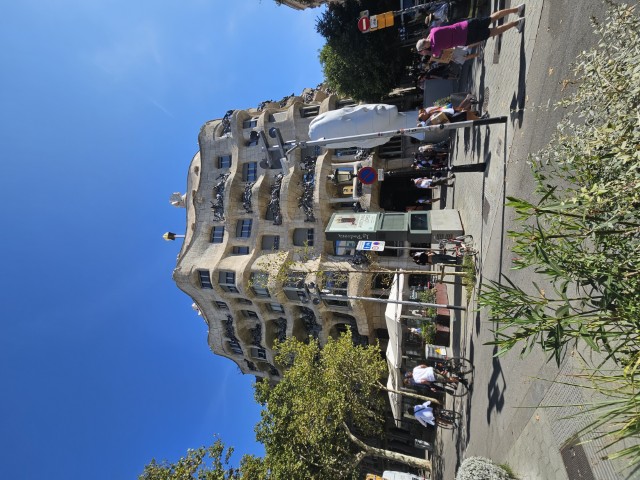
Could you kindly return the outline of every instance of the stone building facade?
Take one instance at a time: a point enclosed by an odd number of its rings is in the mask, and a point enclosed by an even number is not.
[[[383,352],[391,342],[385,317],[386,304],[363,299],[327,298],[327,293],[343,296],[385,299],[389,296],[390,274],[372,272],[416,269],[407,250],[389,250],[375,254],[364,263],[354,261],[355,242],[326,241],[324,231],[332,214],[336,212],[354,212],[354,205],[372,212],[383,211],[390,198],[406,194],[407,181],[396,186],[389,179],[364,186],[355,178],[359,168],[367,166],[389,170],[407,169],[418,143],[407,137],[397,137],[372,151],[363,151],[356,148],[333,149],[321,147],[296,148],[283,159],[282,140],[307,141],[309,125],[316,115],[354,103],[319,90],[306,90],[302,95],[290,97],[279,102],[264,102],[256,108],[229,111],[221,118],[207,122],[198,133],[199,150],[192,159],[188,169],[186,193],[171,195],[171,204],[186,210],[186,227],[173,278],[179,288],[192,298],[194,308],[208,325],[208,343],[213,353],[233,360],[242,372],[275,383],[283,372],[274,358],[274,342],[293,336],[302,341],[312,335],[323,343],[350,327],[355,343],[365,344],[379,341]],[[432,439],[423,432],[399,428],[389,412],[385,438],[367,438],[369,444],[416,456],[425,454],[413,444],[415,438]],[[363,472],[380,472],[395,465],[373,458],[367,458],[360,464]],[[409,297],[414,286],[409,275],[404,294]],[[390,246],[410,247],[403,242],[388,242]],[[413,275],[417,282],[424,282],[424,275]]]
[[[318,301],[317,290],[307,288],[312,282],[331,294],[356,296],[365,295],[384,296],[387,286],[381,275],[373,279],[364,266],[351,264],[356,242],[329,242],[324,239],[324,228],[335,211],[353,211],[355,202],[372,211],[380,210],[377,200],[380,186],[363,186],[355,177],[358,168],[382,161],[375,154],[365,155],[356,149],[329,149],[317,147],[294,150],[284,162],[278,140],[269,136],[269,129],[276,127],[284,140],[308,140],[308,125],[318,114],[353,103],[319,91],[306,91],[305,95],[291,97],[282,102],[267,102],[254,109],[228,111],[224,118],[208,121],[199,132],[199,149],[189,165],[186,193],[173,205],[185,207],[187,228],[173,277],[179,288],[193,299],[195,308],[209,326],[208,342],[213,352],[235,361],[242,372],[276,381],[281,373],[273,355],[274,340],[292,336],[305,340],[310,334],[323,342],[349,327],[358,343],[372,342],[385,328],[383,305],[359,300],[334,299]],[[402,140],[383,148],[381,155],[401,159]],[[406,266],[406,259],[394,257],[381,259],[386,266]]]

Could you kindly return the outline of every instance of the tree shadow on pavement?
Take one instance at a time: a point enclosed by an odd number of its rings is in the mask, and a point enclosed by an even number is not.
[[[473,377],[472,375],[470,385],[469,394],[461,400],[459,408],[463,416],[458,429],[456,440],[456,472],[459,467],[471,437],[471,429],[473,386]],[[470,360],[472,364],[474,363],[475,353],[475,347],[473,338],[471,338],[466,358]]]
[[[501,366],[500,359],[494,356],[498,352],[498,347],[494,346],[492,354],[492,373],[487,386],[488,405],[486,415],[487,423],[490,424],[493,411],[501,412],[504,407],[505,401],[504,394],[507,389],[507,385]]]
[[[464,131],[464,151],[465,155],[468,155],[469,151],[472,150],[478,151],[481,138],[477,128],[466,128]],[[481,67],[481,72],[479,78],[478,91],[469,93],[475,93],[478,100],[478,105],[485,105],[485,100],[484,96],[485,88],[486,69],[484,60],[482,60]],[[465,91],[470,91],[470,85],[468,84]],[[471,75],[468,75],[469,79],[471,79]]]
[[[517,124],[518,129],[522,127],[526,98],[526,63],[525,44],[524,33],[526,29],[526,22],[521,33],[522,39],[520,43],[520,53],[518,85],[518,89],[516,93],[514,93],[510,106],[510,112],[512,124]]]

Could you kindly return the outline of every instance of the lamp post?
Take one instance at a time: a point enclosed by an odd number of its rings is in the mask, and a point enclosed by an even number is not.
[[[167,232],[162,235],[163,239],[167,241],[173,241],[177,238],[185,238],[185,235],[181,234],[177,234],[172,232]]]
[[[444,308],[452,310],[460,310],[465,311],[466,307],[462,306],[411,301],[388,299],[370,297],[346,295],[336,295],[320,289],[314,282],[305,285],[305,288],[310,295],[315,297],[312,301],[315,305],[319,304],[321,300],[356,300],[369,301],[377,303],[393,303],[403,305],[415,306],[425,308]],[[315,295],[311,294],[311,290],[315,290]]]

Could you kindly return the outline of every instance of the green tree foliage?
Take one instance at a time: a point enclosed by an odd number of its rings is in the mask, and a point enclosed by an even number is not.
[[[328,41],[319,54],[323,69],[326,83],[341,94],[355,99],[375,102],[388,93],[398,84],[410,59],[409,49],[399,47],[399,35],[396,26],[362,34],[357,27],[357,20],[361,11],[369,9],[371,15],[393,10],[398,8],[398,2],[390,0],[381,1],[367,0],[360,1],[348,0],[343,3],[331,3],[322,16],[317,20],[316,29]]]
[[[264,480],[269,479],[265,465],[262,459],[249,455],[243,456],[240,467],[236,469],[228,465],[234,448],[226,448],[220,439],[217,439],[211,447],[202,447],[195,449],[189,449],[186,456],[173,463],[169,463],[166,461],[158,462],[154,459],[145,467],[143,473],[137,478],[141,480]]]
[[[336,340],[330,339],[323,349],[313,338],[306,344],[291,337],[277,347],[277,361],[286,368],[283,378],[274,386],[262,381],[255,386],[256,400],[264,406],[256,432],[258,440],[264,444],[272,476],[276,479],[341,479],[354,478],[359,462],[367,455],[379,456],[407,463],[418,468],[430,468],[430,463],[425,460],[371,447],[362,442],[351,431],[357,427],[358,435],[381,436],[384,422],[383,399],[379,393],[379,381],[387,373],[386,364],[377,347],[353,347],[350,331]]]
[[[484,285],[478,304],[490,308],[500,355],[519,344],[523,355],[537,344],[560,364],[568,348],[580,340],[601,355],[589,374],[595,388],[609,398],[593,410],[598,417],[592,428],[613,429],[608,439],[613,443],[625,438],[640,436],[640,417],[638,413],[638,383],[636,375],[640,366],[640,215],[640,19],[635,7],[606,1],[611,7],[604,23],[595,23],[595,32],[599,42],[595,48],[578,56],[575,69],[577,90],[559,104],[569,110],[550,146],[532,158],[538,197],[534,202],[510,197],[508,204],[516,210],[522,227],[509,233],[514,240],[515,268],[533,270],[553,285],[552,291],[546,291],[534,283],[532,287],[517,285],[508,278]],[[634,463],[640,462],[640,446],[621,451]],[[604,370],[601,365],[612,362],[618,368]]]

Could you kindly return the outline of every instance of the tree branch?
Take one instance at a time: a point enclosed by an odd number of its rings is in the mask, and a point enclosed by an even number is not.
[[[441,402],[433,398],[414,393],[411,392],[401,391],[389,388],[380,382],[378,382],[376,386],[380,389],[386,390],[386,391],[413,398],[415,398],[424,401],[429,401],[436,405],[441,405]]]
[[[402,454],[388,450],[370,446],[365,443],[352,434],[347,425],[343,423],[343,427],[349,439],[355,444],[363,450],[362,454],[365,456],[372,456],[400,462],[420,469],[427,469],[430,473],[432,470],[432,465],[430,461],[420,458]]]

